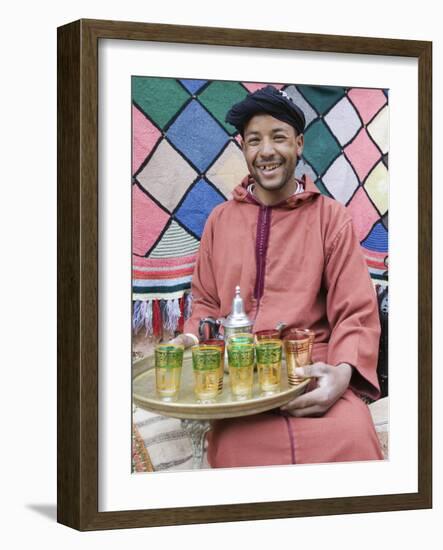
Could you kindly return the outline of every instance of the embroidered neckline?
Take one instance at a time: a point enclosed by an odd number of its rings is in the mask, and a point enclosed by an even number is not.
[[[287,198],[286,200],[293,196],[297,195],[303,192],[304,192],[304,187],[303,183],[296,179],[297,183],[297,187],[294,193],[288,197]],[[256,184],[252,183],[247,186],[247,192],[251,194],[254,198],[257,198],[254,191],[255,189],[255,185]]]

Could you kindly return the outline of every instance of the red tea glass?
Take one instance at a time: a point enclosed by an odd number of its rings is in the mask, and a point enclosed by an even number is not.
[[[298,376],[295,371],[296,368],[303,367],[312,363],[312,349],[315,337],[314,331],[307,329],[299,329],[287,329],[284,333],[283,338],[286,360],[288,378],[288,382],[290,386],[298,385],[307,378]]]
[[[255,338],[257,342],[263,340],[273,340],[280,339],[281,337],[281,332],[275,329],[268,329],[270,330],[265,330],[259,331],[255,333]]]

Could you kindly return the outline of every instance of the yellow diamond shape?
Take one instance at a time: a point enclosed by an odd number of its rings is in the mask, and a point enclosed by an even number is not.
[[[227,197],[228,197],[235,187],[240,184],[242,180],[248,173],[248,169],[241,150],[231,141],[223,153],[211,167],[207,172],[207,176],[214,185]]]
[[[372,138],[376,143],[384,155],[389,152],[389,109],[387,104],[377,115],[372,122],[368,125],[367,129]]]
[[[364,185],[365,189],[381,215],[383,215],[387,212],[389,205],[389,178],[388,171],[383,162],[380,161],[368,177]]]

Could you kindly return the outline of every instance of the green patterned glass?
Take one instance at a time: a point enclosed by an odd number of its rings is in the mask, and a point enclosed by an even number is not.
[[[204,401],[214,399],[217,395],[219,391],[220,367],[222,360],[222,352],[221,347],[217,346],[203,345],[197,345],[192,348],[192,357],[195,382],[194,390],[198,399]]]
[[[228,344],[227,348],[228,354],[228,361],[231,387],[231,391],[234,397],[244,399],[251,396],[252,392],[253,384],[254,358],[254,345],[249,343],[244,344]]]
[[[157,393],[162,397],[172,397],[178,394],[180,386],[181,372],[183,361],[184,346],[172,344],[158,344],[155,349],[154,355],[155,359],[156,387]]]
[[[267,340],[261,340],[256,345],[256,350],[257,366],[259,385],[261,390],[266,393],[274,392],[280,390],[281,374],[282,348],[282,342],[278,339],[271,339]]]

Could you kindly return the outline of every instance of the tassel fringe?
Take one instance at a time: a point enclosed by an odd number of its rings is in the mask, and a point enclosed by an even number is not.
[[[144,302],[145,306],[144,307],[144,325],[146,330],[146,334],[147,336],[152,334],[153,313],[152,306],[152,302]]]
[[[180,298],[176,298],[165,300],[153,299],[155,300],[137,300],[133,302],[133,309],[132,326],[134,334],[138,334],[141,329],[144,328],[147,336],[152,336],[161,337],[164,329],[171,332],[177,331],[183,333],[184,321],[190,317],[192,310],[192,297],[191,293],[187,293]]]
[[[179,303],[180,315],[178,322],[178,326],[177,328],[179,333],[183,333],[184,325],[184,306],[185,298],[183,297],[179,299]]]
[[[184,314],[184,318],[187,319],[191,316],[192,310],[193,297],[191,293],[187,293],[184,297],[185,301]]]
[[[142,308],[143,302],[137,301],[133,303],[133,318],[132,325],[134,334],[138,334],[139,330],[140,330],[144,323],[144,320],[142,316]]]
[[[166,301],[166,314],[164,322],[164,328],[169,331],[174,332],[177,328],[177,327],[181,312],[180,313],[179,299],[176,298],[171,300]]]
[[[159,300],[154,300],[152,303],[153,312],[152,317],[152,332],[155,337],[161,337],[162,333],[162,314]]]

